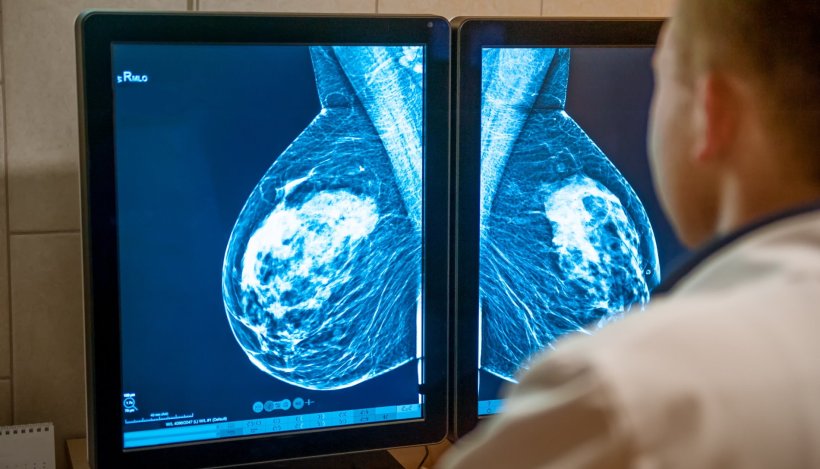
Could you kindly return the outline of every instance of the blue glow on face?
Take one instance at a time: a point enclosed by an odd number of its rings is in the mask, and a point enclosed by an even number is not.
[[[483,49],[482,68],[481,139],[480,343],[480,368],[506,380],[514,381],[514,373],[532,356],[566,333],[587,332],[621,316],[634,304],[643,305],[660,279],[655,238],[644,208],[633,189],[600,149],[564,111],[568,79],[570,53],[569,49]]]
[[[383,374],[417,358],[420,336],[419,320],[422,240],[421,236],[423,47],[310,47],[322,110],[316,118],[276,160],[254,188],[237,219],[226,250],[222,275],[223,298],[229,322],[240,346],[259,369],[282,381],[309,389],[328,390],[348,387]]]

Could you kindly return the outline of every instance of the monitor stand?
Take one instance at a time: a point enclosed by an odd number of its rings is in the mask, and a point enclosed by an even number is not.
[[[328,456],[272,463],[262,467],[273,469],[325,469],[329,468],[338,469],[403,469],[404,467],[386,450],[375,451]]]

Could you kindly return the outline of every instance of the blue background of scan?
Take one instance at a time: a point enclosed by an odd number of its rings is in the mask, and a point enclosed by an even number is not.
[[[301,414],[418,402],[416,362],[345,390],[318,392],[288,385],[262,372],[251,363],[234,338],[225,315],[221,291],[221,269],[228,237],[247,196],[275,159],[311,121],[320,110],[307,46],[168,46],[128,44],[113,47],[114,74],[127,70],[149,76],[149,83],[115,84],[117,199],[120,262],[123,392],[135,392],[139,414],[126,416],[130,419],[143,417],[150,412],[195,413],[197,418],[228,416],[230,420],[295,415],[297,411],[254,414],[250,408],[255,401],[308,398],[317,402]],[[154,426],[128,425],[126,430],[138,430]]]
[[[646,149],[648,115],[654,83],[651,68],[652,48],[573,48],[571,52],[566,111],[604,152],[632,186],[643,204],[654,230],[658,250],[662,279],[674,269],[686,252],[674,234],[668,220],[662,211],[652,184]],[[507,382],[489,373],[480,371],[479,400],[497,399],[502,388]]]

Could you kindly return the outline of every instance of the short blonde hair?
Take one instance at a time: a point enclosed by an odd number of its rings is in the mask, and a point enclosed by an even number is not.
[[[708,69],[728,69],[746,76],[756,84],[772,127],[783,134],[811,167],[820,182],[820,146],[816,141],[820,126],[820,21],[820,0],[679,0],[675,14],[677,24],[675,40],[679,47],[682,67],[689,75]]]

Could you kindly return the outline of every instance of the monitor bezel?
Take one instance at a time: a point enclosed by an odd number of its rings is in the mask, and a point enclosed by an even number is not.
[[[434,443],[443,440],[447,433],[448,279],[448,204],[448,197],[449,137],[449,81],[450,27],[446,20],[437,16],[295,15],[180,13],[89,11],[80,15],[76,22],[79,116],[86,338],[88,456],[92,467],[209,467],[245,464]],[[115,160],[111,44],[115,43],[188,43],[315,45],[418,44],[426,46],[424,129],[423,241],[424,375],[425,404],[422,419],[374,425],[251,437],[124,450],[122,425],[121,374]]]
[[[484,418],[478,415],[478,370],[479,236],[481,61],[483,47],[654,47],[664,20],[660,18],[632,19],[584,19],[461,17],[452,20],[453,36],[454,87],[455,91],[453,116],[455,164],[455,241],[454,246],[456,291],[454,309],[454,357],[452,409],[449,438],[455,440],[468,433]]]

